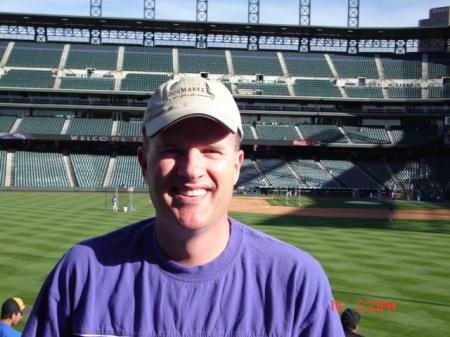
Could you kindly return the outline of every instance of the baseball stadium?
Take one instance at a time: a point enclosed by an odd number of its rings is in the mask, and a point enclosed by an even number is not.
[[[248,0],[248,23],[207,21],[207,0],[197,0],[197,21],[178,21],[154,19],[155,1],[144,1],[144,18],[101,17],[101,1],[91,1],[91,16],[2,13],[0,17],[0,201],[1,217],[0,302],[15,295],[32,307],[43,281],[63,254],[74,244],[155,215],[136,155],[142,140],[142,121],[147,102],[159,85],[170,79],[199,76],[222,82],[232,94],[240,110],[244,132],[241,147],[245,154],[230,210],[230,217],[311,253],[322,265],[328,275],[335,300],[329,310],[357,309],[362,316],[358,332],[365,336],[425,336],[446,335],[450,327],[450,17],[450,7],[432,8],[415,27],[360,28],[358,24],[359,1],[348,1],[348,27],[310,26],[310,1],[300,1],[300,25],[259,24],[259,1]],[[112,212],[111,196],[117,195],[119,212]],[[394,204],[393,216],[389,219],[388,204]],[[23,331],[27,314],[16,328]]]

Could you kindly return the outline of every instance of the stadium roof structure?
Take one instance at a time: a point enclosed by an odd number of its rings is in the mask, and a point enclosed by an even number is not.
[[[221,44],[232,43],[234,47],[252,50],[285,48],[292,45],[292,49],[307,53],[311,45],[325,47],[344,47],[348,53],[357,54],[361,46],[371,48],[393,47],[395,53],[403,54],[407,52],[409,47],[436,47],[446,52],[450,49],[450,26],[434,27],[409,27],[401,28],[383,27],[371,28],[298,25],[286,25],[197,21],[182,21],[129,18],[30,14],[24,13],[3,13],[0,17],[0,39],[11,39],[32,40],[37,42],[62,41],[76,42],[72,38],[84,38],[83,42],[95,44],[112,43],[129,44],[149,46],[157,45],[158,41],[164,41],[164,45],[168,46],[170,41],[179,43],[184,42],[188,47],[207,48],[213,43]]]

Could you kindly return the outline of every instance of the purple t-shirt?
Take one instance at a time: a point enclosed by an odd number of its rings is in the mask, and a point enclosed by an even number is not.
[[[232,227],[230,240],[224,252],[210,263],[199,266],[184,267],[170,260],[159,247],[155,233],[155,218],[136,223],[100,237],[81,242],[66,253],[45,281],[23,333],[23,337],[92,336],[173,337],[272,336],[344,336],[338,313],[332,310],[329,301],[333,300],[328,280],[319,263],[308,254],[294,247],[248,227],[230,218]]]

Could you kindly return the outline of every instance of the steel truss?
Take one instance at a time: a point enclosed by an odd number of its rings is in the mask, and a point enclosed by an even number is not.
[[[90,15],[93,16],[102,16],[102,0],[91,0],[90,3]]]
[[[299,24],[302,25],[310,25],[310,15],[311,17],[310,8],[310,0],[299,0]]]
[[[144,0],[144,18],[147,19],[155,19],[155,0]]]
[[[251,23],[259,23],[260,17],[260,1],[258,0],[248,0],[248,22]]]
[[[359,0],[348,0],[348,27],[359,27],[359,9],[360,5],[359,4]]]
[[[233,32],[224,34],[224,30],[217,29],[209,31],[203,30],[188,32],[177,32],[177,29],[162,31],[157,27],[153,29],[117,29],[85,28],[50,27],[43,25],[0,25],[0,39],[25,40],[39,42],[78,42],[94,44],[108,43],[113,44],[152,46],[194,47],[203,49],[212,47],[217,48],[243,49],[254,50],[289,50],[302,52],[321,51],[345,52],[351,54],[355,54],[363,52],[386,52],[400,54],[422,50],[429,50],[447,52],[449,48],[449,39],[444,36],[437,38],[430,34],[417,38],[400,38],[401,34],[395,39],[386,38],[380,34],[380,39],[369,39],[350,35],[346,38],[334,38],[330,36],[321,38],[324,34],[303,34],[302,32],[285,34],[283,30],[278,34],[273,32],[268,36],[249,26],[249,31],[237,29]]]
[[[208,1],[206,0],[197,0],[197,21],[207,21],[208,19]]]

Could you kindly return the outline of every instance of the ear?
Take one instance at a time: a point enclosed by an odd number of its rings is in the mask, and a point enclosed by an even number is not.
[[[244,157],[244,153],[243,150],[238,150],[240,151],[237,151],[235,159],[235,169],[234,184],[236,184],[239,178],[240,174],[240,169],[242,165]]]
[[[141,145],[138,149],[137,156],[138,154],[138,159],[141,169],[142,175],[144,179],[147,183],[148,185],[148,177],[147,172],[148,174],[147,163],[147,154],[145,150]]]

